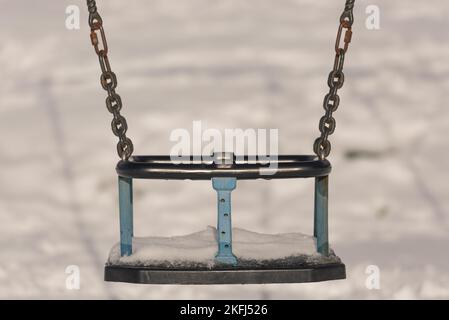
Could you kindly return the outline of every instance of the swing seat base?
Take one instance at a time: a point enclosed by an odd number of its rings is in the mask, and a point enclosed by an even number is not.
[[[166,269],[156,269],[151,267],[131,266],[106,265],[105,270],[105,281],[134,283],[139,284],[164,284],[199,285],[222,284],[258,284],[281,283],[298,283],[315,282],[344,279],[346,278],[345,264],[341,263],[334,263],[325,265],[303,265],[297,268],[275,268],[259,269],[241,268],[219,268],[196,270]]]
[[[105,268],[105,281],[150,284],[250,284],[277,283],[293,283],[314,282],[341,279],[345,279],[345,266],[332,249],[325,255],[317,253],[314,237],[299,233],[277,234],[266,234],[254,232],[238,228],[233,228],[233,246],[236,263],[223,263],[216,257],[217,243],[217,229],[208,226],[205,230],[182,236],[170,237],[157,237],[133,238],[133,253],[128,256],[121,256],[120,243],[115,244],[111,250]]]

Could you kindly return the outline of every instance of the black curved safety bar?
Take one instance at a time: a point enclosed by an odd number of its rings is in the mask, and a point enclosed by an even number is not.
[[[234,177],[238,179],[268,179],[305,178],[327,176],[331,170],[331,165],[329,161],[319,159],[315,156],[303,155],[282,155],[273,160],[269,163],[259,160],[255,157],[238,157],[230,164],[216,164],[213,160],[205,161],[198,157],[191,156],[182,163],[172,162],[170,156],[136,156],[130,157],[128,161],[122,161],[118,162],[116,169],[119,176],[131,178],[144,179],[191,180],[209,180],[215,177]]]

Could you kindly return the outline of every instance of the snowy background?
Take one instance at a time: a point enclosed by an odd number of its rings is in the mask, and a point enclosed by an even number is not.
[[[111,247],[118,239],[115,139],[109,129],[110,117],[104,105],[105,94],[99,86],[99,67],[89,40],[85,2],[60,0],[16,1],[0,0],[0,165],[0,298],[222,298],[284,298],[288,299],[315,298],[449,298],[449,199],[447,167],[449,160],[449,110],[447,106],[449,82],[449,2],[445,0],[415,1],[357,0],[355,32],[346,67],[347,82],[341,93],[342,104],[336,115],[338,129],[332,139],[333,145],[330,202],[330,242],[347,266],[348,280],[313,284],[226,286],[152,286],[103,283],[103,265]],[[338,18],[345,1],[285,0],[152,0],[98,1],[109,37],[111,65],[119,77],[119,91],[125,103],[124,111],[138,154],[167,154],[170,149],[169,133],[176,128],[191,128],[193,120],[203,120],[212,128],[279,128],[281,153],[310,153],[322,109],[322,98],[327,91],[326,79],[333,62],[333,48]],[[137,236],[188,234],[215,224],[215,195],[209,182],[137,181],[135,199],[135,220]],[[258,232],[312,232],[313,180],[307,180],[239,182],[234,197],[233,225]],[[65,28],[65,7],[70,4],[81,5],[81,30],[70,31]],[[372,3],[381,7],[381,30],[371,31],[365,27],[365,8]],[[376,264],[381,270],[381,290],[368,290],[365,286],[367,266]],[[81,290],[66,290],[66,266],[79,265],[81,273]]]

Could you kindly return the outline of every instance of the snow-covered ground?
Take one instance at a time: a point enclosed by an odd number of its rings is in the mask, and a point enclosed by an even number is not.
[[[333,171],[330,181],[330,234],[332,247],[347,265],[348,280],[313,284],[227,286],[151,286],[105,283],[101,278],[110,247],[118,241],[118,231],[115,140],[109,128],[110,117],[104,105],[104,93],[99,86],[99,68],[89,41],[85,1],[49,0],[0,0],[0,165],[0,298],[290,298],[449,298],[449,199],[447,165],[449,161],[449,110],[446,99],[449,88],[449,3],[445,0],[414,1],[358,0],[353,42],[346,63],[346,83],[341,95],[342,103],[336,115],[338,126],[333,141]],[[326,91],[326,78],[333,61],[332,53],[338,18],[344,1],[275,0],[137,0],[133,1],[99,0],[108,35],[112,66],[119,77],[119,91],[125,103],[123,113],[127,117],[137,154],[167,154],[172,145],[168,137],[174,128],[191,128],[193,120],[203,120],[211,128],[279,128],[281,153],[310,153],[322,109],[322,98]],[[135,220],[137,236],[169,236],[193,233],[215,223],[215,192],[209,182],[136,181]],[[264,233],[312,233],[313,180],[239,181],[233,196],[233,226]],[[65,27],[65,7],[73,3],[81,6],[82,30],[69,31]],[[365,7],[373,3],[381,7],[381,30],[373,31],[365,29]],[[67,290],[65,268],[70,265],[80,266],[81,290]],[[381,290],[368,290],[365,285],[369,265],[379,266]]]

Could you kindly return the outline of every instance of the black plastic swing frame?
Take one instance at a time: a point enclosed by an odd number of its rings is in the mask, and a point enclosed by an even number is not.
[[[320,266],[307,266],[292,268],[258,268],[246,268],[234,269],[214,267],[213,269],[205,269],[201,270],[195,269],[160,269],[148,267],[120,266],[105,266],[105,281],[133,283],[138,284],[157,284],[196,285],[224,285],[237,284],[300,283],[317,282],[344,279],[346,278],[345,264],[341,263],[333,263]]]
[[[213,160],[203,161],[201,156],[189,156],[183,159],[183,163],[177,163],[173,161],[170,156],[133,156],[127,161],[120,161],[117,165],[116,170],[119,176],[140,179],[194,180],[209,180],[215,177],[234,177],[239,180],[258,179],[277,179],[300,178],[307,178],[327,176],[331,171],[331,163],[327,160],[320,160],[317,156],[307,155],[281,155],[274,157],[267,156],[261,160],[254,156],[236,156],[230,164],[216,164]],[[264,159],[270,159],[268,164]]]
[[[175,162],[170,156],[155,155],[151,156],[134,156],[125,161],[118,162],[116,169],[118,176],[134,179],[191,180],[209,180],[216,177],[233,177],[239,180],[260,179],[325,178],[331,173],[331,163],[327,160],[322,160],[312,155],[282,155],[275,157],[264,157],[261,161],[256,157],[243,156],[239,157],[233,156],[229,164],[217,162],[213,159],[205,160],[201,157],[189,156],[183,159],[183,163]],[[249,284],[272,283],[295,283],[314,282],[345,279],[346,275],[345,265],[339,261],[338,257],[326,263],[315,265],[292,264],[286,266],[277,264],[271,265],[264,265],[258,264],[234,267],[216,265],[211,269],[188,269],[117,265],[105,265],[105,281],[147,284]],[[271,159],[268,164],[264,159]]]

